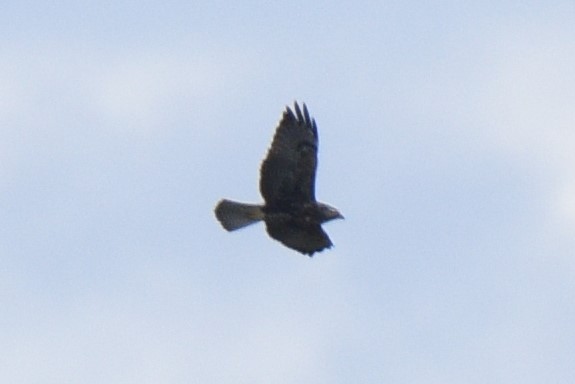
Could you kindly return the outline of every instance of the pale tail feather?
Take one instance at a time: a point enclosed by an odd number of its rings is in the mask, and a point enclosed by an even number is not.
[[[231,231],[239,229],[264,219],[264,216],[261,205],[248,204],[236,202],[224,199],[219,202],[215,209],[215,215],[225,229]]]

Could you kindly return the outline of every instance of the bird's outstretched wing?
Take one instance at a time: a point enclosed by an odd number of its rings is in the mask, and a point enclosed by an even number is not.
[[[295,113],[287,107],[277,128],[270,148],[260,170],[260,191],[268,207],[273,208],[288,207],[292,205],[315,201],[315,177],[317,165],[318,136],[316,123],[309,115],[306,105],[303,103],[303,113],[297,103],[293,103]]]
[[[285,217],[285,218],[277,216],[266,220],[266,230],[271,237],[279,241],[288,247],[298,251],[311,257],[314,252],[322,251],[323,249],[332,247],[332,242],[319,223],[303,223],[300,221],[296,221],[291,218]]]

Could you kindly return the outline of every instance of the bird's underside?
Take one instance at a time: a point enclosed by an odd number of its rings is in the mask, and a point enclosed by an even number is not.
[[[320,223],[315,217],[319,214],[310,210],[310,214],[304,216],[300,214],[294,214],[291,212],[271,211],[267,211],[265,206],[241,203],[224,199],[219,202],[215,210],[216,216],[224,228],[229,231],[233,231],[255,223],[260,221],[264,221],[267,232],[272,238],[279,241],[286,246],[304,254],[311,256],[316,252],[332,247],[332,243],[329,237],[323,230]]]
[[[304,103],[302,112],[298,104],[294,103],[294,112],[288,107],[284,113],[275,133],[271,146],[260,170],[260,191],[265,200],[265,205],[246,204],[223,199],[219,202],[215,210],[216,216],[226,230],[233,231],[259,221],[264,221],[268,234],[288,247],[310,256],[332,246],[331,240],[323,230],[321,224],[336,218],[343,218],[336,209],[315,200],[315,176],[317,165],[318,136],[316,123],[309,115],[307,108]]]
[[[274,213],[266,215],[265,221],[267,233],[273,238],[281,242],[286,246],[304,254],[311,256],[316,252],[332,247],[332,243],[329,237],[323,230],[320,223],[307,221],[305,218],[297,217],[287,213]]]

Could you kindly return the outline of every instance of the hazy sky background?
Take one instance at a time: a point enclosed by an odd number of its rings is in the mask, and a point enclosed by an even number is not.
[[[478,383],[575,383],[575,5],[574,1],[375,1],[371,2],[169,1],[7,1],[0,4],[0,381],[4,383]],[[295,100],[306,102],[320,129],[320,155],[317,198],[338,207],[347,219],[325,225],[335,247],[309,259],[268,238],[262,224],[231,234],[221,229],[211,211],[221,197],[258,202],[259,166],[284,108]]]

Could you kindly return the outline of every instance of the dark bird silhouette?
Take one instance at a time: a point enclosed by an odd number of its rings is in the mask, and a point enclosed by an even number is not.
[[[293,111],[287,107],[277,128],[270,148],[260,168],[260,191],[265,201],[265,205],[246,204],[223,199],[215,207],[215,215],[226,230],[233,231],[262,220],[265,222],[268,234],[288,247],[310,256],[332,246],[332,242],[321,226],[324,222],[343,217],[337,209],[315,200],[315,177],[317,165],[318,137],[316,121],[311,119],[305,104],[302,111],[296,101]]]

